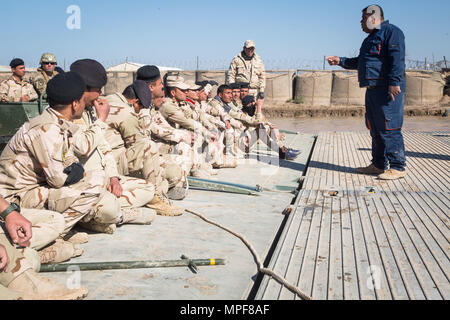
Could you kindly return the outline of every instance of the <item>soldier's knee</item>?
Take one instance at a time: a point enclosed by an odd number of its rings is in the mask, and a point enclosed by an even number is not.
[[[121,217],[121,208],[119,199],[113,194],[109,192],[104,192],[100,197],[100,199],[94,210],[93,221],[104,224],[114,224],[119,222]]]

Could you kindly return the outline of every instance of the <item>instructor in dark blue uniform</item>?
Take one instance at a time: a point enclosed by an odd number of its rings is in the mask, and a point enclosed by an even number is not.
[[[405,79],[405,38],[403,32],[397,27],[384,20],[384,14],[382,8],[377,5],[371,5],[362,10],[361,26],[364,32],[369,34],[362,44],[358,58],[349,58],[330,56],[326,58],[330,65],[338,65],[346,69],[357,69],[360,87],[366,87],[366,122],[372,138],[372,164],[367,167],[357,168],[357,172],[365,174],[377,174],[380,179],[391,180],[402,178],[406,175],[406,163],[404,142],[401,129],[403,124],[404,96],[406,84]]]

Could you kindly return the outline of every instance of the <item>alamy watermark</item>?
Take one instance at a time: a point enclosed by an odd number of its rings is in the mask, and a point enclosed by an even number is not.
[[[66,12],[69,16],[66,21],[66,27],[70,30],[77,30],[81,29],[81,10],[79,6],[77,5],[69,5],[71,6],[67,7]]]

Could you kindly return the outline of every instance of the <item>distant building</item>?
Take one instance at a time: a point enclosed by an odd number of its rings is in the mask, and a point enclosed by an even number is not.
[[[145,64],[136,63],[132,62],[125,62],[120,64],[112,66],[108,68],[107,69],[108,72],[116,71],[123,72],[128,71],[133,72],[137,71],[140,67],[144,66]],[[161,72],[170,71],[182,71],[182,69],[173,67],[157,66]]]

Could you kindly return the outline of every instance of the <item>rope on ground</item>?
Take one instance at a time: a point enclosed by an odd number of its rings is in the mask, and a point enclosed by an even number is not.
[[[304,293],[297,287],[291,284],[284,278],[277,274],[273,271],[264,267],[258,254],[254,248],[251,243],[249,243],[245,237],[219,224],[208,219],[204,216],[191,210],[185,209],[185,211],[198,217],[208,223],[216,226],[230,233],[238,238],[245,244],[252,254],[256,262],[258,269],[258,271],[268,275],[273,278],[292,292],[298,295],[301,299],[306,300],[312,300],[312,298]]]

